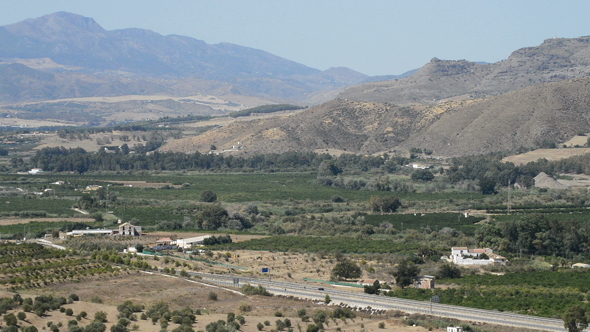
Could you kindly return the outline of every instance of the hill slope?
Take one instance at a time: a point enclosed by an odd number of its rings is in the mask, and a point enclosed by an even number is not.
[[[435,155],[450,156],[477,154],[513,149],[523,146],[532,147],[543,141],[563,142],[580,132],[587,132],[590,127],[590,77],[563,82],[541,84],[487,99],[444,103],[427,107],[421,106],[402,107],[387,103],[347,101],[340,99],[326,103],[288,117],[238,122],[194,138],[183,139],[162,148],[166,150],[181,151],[207,151],[212,143],[223,149],[242,143],[245,152],[280,152],[288,150],[305,150],[338,149],[353,153],[366,154],[389,151],[406,152],[413,147],[433,149]]]
[[[476,154],[513,149],[523,146],[532,147],[545,140],[557,143],[566,141],[580,132],[587,132],[590,127],[590,78],[586,77],[563,82],[542,84],[515,91],[461,107],[454,108],[444,114],[428,128],[411,136],[409,140],[400,145],[401,150],[413,146],[433,149],[437,155],[459,155]]]
[[[569,38],[560,38],[547,39],[540,46],[523,48],[512,53],[508,59],[493,64],[484,64],[460,60],[456,61],[433,59],[415,74],[407,78],[396,80],[363,84],[349,88],[341,93],[339,97],[359,101],[369,101],[390,102],[398,104],[416,104],[431,103],[450,98],[467,99],[500,94],[541,83],[556,82],[590,75],[590,37]]]

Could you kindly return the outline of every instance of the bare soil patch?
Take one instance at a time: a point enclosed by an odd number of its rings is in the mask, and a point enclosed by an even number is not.
[[[91,222],[95,222],[94,218],[32,218],[34,219],[29,218],[25,218],[21,219],[17,218],[4,218],[0,220],[0,226],[3,226],[17,224],[23,224],[33,222],[63,222],[61,221],[70,222],[84,222],[82,223]]]
[[[175,185],[171,183],[163,183],[159,182],[157,183],[153,182],[141,181],[108,181],[111,182],[116,183],[120,183],[127,187],[131,187],[148,188],[148,187],[155,188],[160,188],[166,186],[170,186],[175,188],[179,188],[183,186],[181,185]]]
[[[510,156],[503,159],[502,162],[511,162],[517,165],[523,165],[536,160],[544,158],[550,161],[563,159],[578,155],[590,153],[590,148],[568,148],[566,149],[540,149],[528,152],[523,154]]]
[[[203,236],[208,235],[212,235],[211,233],[193,232],[188,232],[178,233],[162,231],[157,231],[151,232],[145,235],[154,238],[161,238],[165,237],[176,238],[189,238]],[[247,234],[241,235],[232,234],[231,237],[233,242],[238,242],[267,237],[262,235],[253,235]]]

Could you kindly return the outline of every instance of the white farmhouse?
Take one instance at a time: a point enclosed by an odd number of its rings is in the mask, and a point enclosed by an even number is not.
[[[466,247],[453,247],[452,252],[450,257],[450,261],[458,265],[487,265],[491,264],[498,265],[505,265],[507,259],[499,255],[493,253],[493,250],[489,248],[477,249],[470,249]],[[486,255],[480,258],[480,257],[480,256]]]

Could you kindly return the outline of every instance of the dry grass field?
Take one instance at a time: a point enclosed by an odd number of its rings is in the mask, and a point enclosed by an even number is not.
[[[314,303],[276,297],[246,296],[197,281],[131,271],[129,274],[74,284],[59,284],[29,292],[20,293],[24,297],[34,297],[42,294],[67,297],[74,292],[81,300],[64,306],[68,308],[73,308],[74,316],[85,310],[89,317],[80,321],[79,325],[87,325],[97,311],[104,311],[107,315],[107,330],[116,322],[118,313],[116,306],[128,300],[141,304],[147,308],[160,301],[168,303],[171,309],[181,309],[187,307],[201,310],[203,314],[197,316],[197,322],[192,326],[196,330],[204,330],[206,325],[217,320],[225,320],[229,312],[243,315],[247,323],[240,329],[245,332],[254,332],[258,330],[256,325],[265,321],[272,323],[263,330],[270,331],[275,325],[277,318],[274,313],[280,310],[284,318],[289,318],[296,331],[299,325],[305,331],[307,324],[297,317],[296,311],[304,307],[309,314],[316,310],[332,310],[333,307]],[[353,320],[330,322],[325,331],[336,331],[337,327],[344,331],[384,331],[377,326],[381,322],[385,322],[386,330],[391,331],[409,332],[426,331],[426,328],[403,325],[403,320],[357,313],[357,317]],[[48,322],[67,324],[73,318],[57,311],[52,311],[42,318],[28,312],[26,322],[19,322],[24,326],[34,325],[41,330]],[[160,324],[154,325],[150,321],[138,319],[130,325],[136,325],[136,331],[160,331]],[[249,304],[252,310],[244,312],[239,310],[241,304]],[[217,301],[210,300],[207,295],[213,291],[218,295]],[[104,303],[92,303],[92,299],[101,298]],[[170,323],[168,330],[176,328],[178,324]],[[2,292],[0,296],[12,296],[12,293]]]
[[[17,224],[25,224],[33,221],[38,222],[60,222],[64,221],[71,222],[78,222],[83,223],[92,222],[96,221],[92,218],[0,218],[0,226],[3,226]]]
[[[502,160],[504,162],[511,162],[517,165],[521,165],[544,158],[550,161],[563,159],[578,155],[590,153],[590,148],[567,148],[565,149],[539,149],[522,154],[507,157]]]

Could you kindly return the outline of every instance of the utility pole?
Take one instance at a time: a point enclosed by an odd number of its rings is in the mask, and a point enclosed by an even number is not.
[[[509,183],[508,190],[508,215],[512,214],[511,213],[511,187]]]

